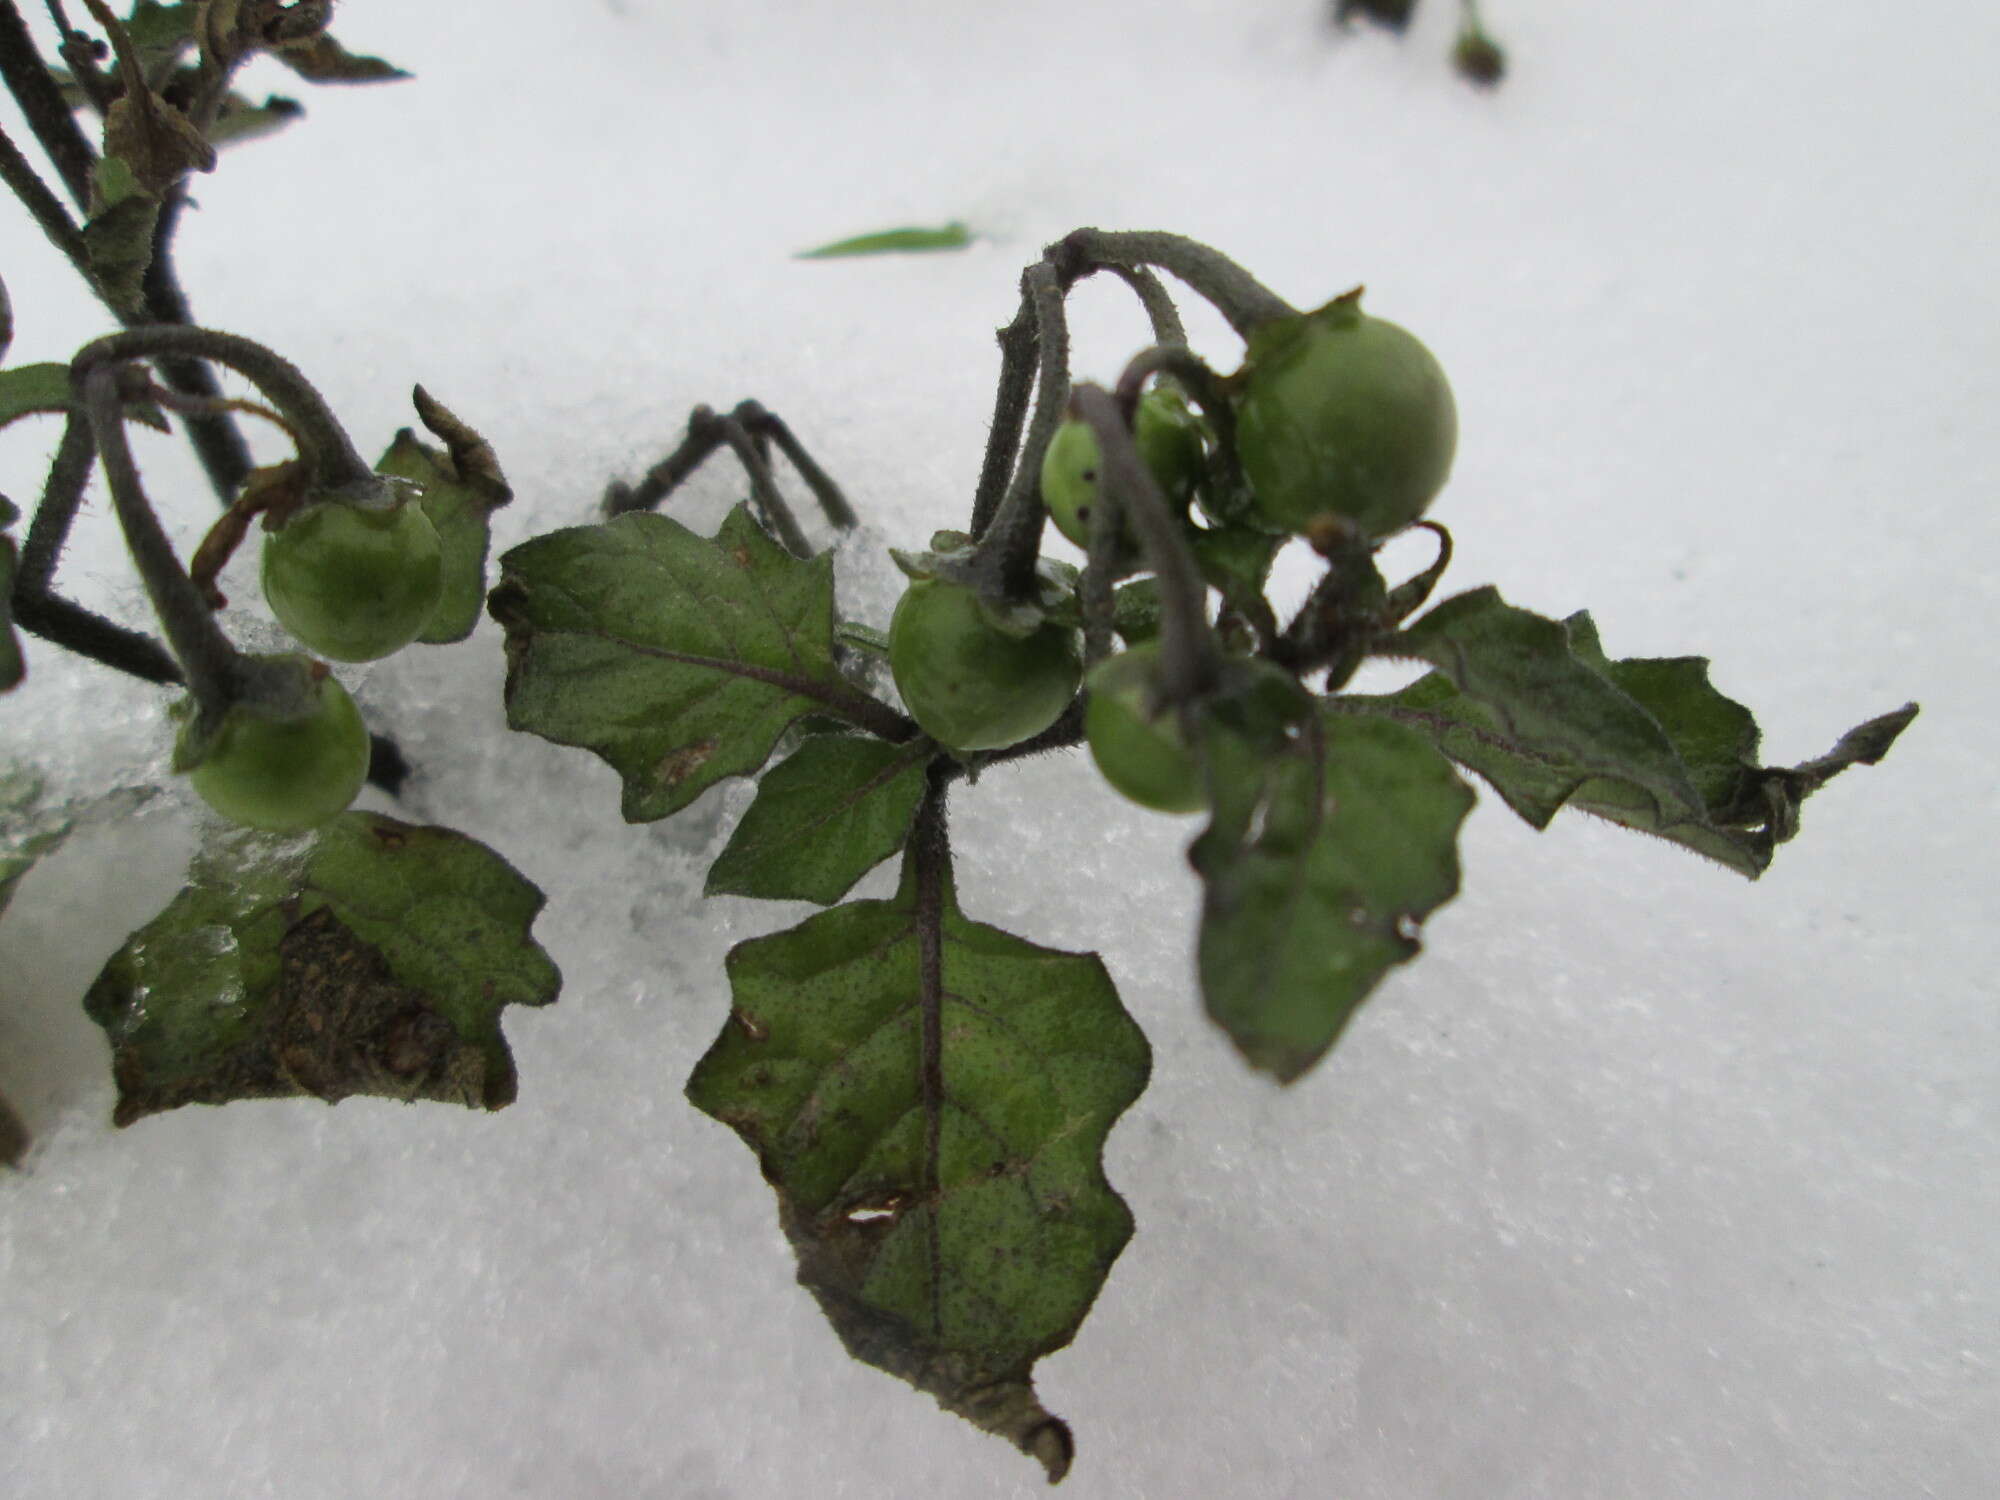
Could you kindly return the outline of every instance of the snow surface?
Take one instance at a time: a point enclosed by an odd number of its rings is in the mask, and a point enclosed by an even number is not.
[[[1464,429],[1455,480],[1439,509],[1460,543],[1453,577],[1554,615],[1590,606],[1614,655],[1711,653],[1719,684],[1757,709],[1772,760],[1816,755],[1854,721],[1919,698],[1925,712],[1887,763],[1840,780],[1759,885],[1582,818],[1533,835],[1488,794],[1465,836],[1465,888],[1323,1066],[1289,1091],[1250,1075],[1200,1015],[1190,981],[1190,824],[1113,808],[1079,762],[993,774],[955,803],[968,910],[1045,943],[1101,951],[1156,1048],[1153,1086],[1112,1134],[1107,1164],[1140,1226],[1074,1346],[1041,1366],[1042,1395],[1078,1434],[1070,1496],[1613,1497],[1989,1497],[2000,1483],[1994,761],[1996,185],[1993,6],[1492,0],[1514,73],[1483,95],[1445,66],[1453,8],[1433,0],[1410,38],[1331,34],[1315,0],[527,4],[385,6],[353,0],[339,32],[419,73],[413,84],[310,92],[303,126],[228,154],[182,236],[183,277],[204,320],[275,344],[320,382],[366,449],[387,444],[417,378],[494,438],[519,495],[499,541],[589,519],[602,484],[657,457],[690,404],[755,394],[786,415],[866,510],[842,583],[851,612],[884,620],[894,581],[881,549],[963,522],[1019,267],[1074,225],[1175,228],[1217,243],[1304,305],[1366,281],[1373,309],[1422,333],[1453,375]],[[196,818],[177,792],[46,861],[0,926],[0,1081],[41,1141],[0,1188],[0,1493],[23,1496],[1025,1496],[1042,1488],[1030,1463],[843,1353],[793,1271],[751,1156],[679,1090],[726,1011],[723,952],[805,910],[696,896],[745,785],[664,826],[624,827],[611,774],[588,756],[502,732],[497,629],[461,647],[410,652],[366,674],[361,698],[424,767],[405,809],[490,841],[552,896],[536,931],[567,975],[559,1005],[507,1019],[524,1087],[499,1116],[365,1102],[193,1108],[113,1132],[103,1040],[74,1003],[104,957],[174,890]],[[161,773],[164,698],[31,644],[31,681],[0,708],[0,750],[80,792]],[[106,326],[20,212],[3,211],[0,244],[25,360],[60,358]],[[960,255],[801,263],[790,252],[846,233],[953,216],[981,235]],[[65,577],[85,597],[139,616],[106,507],[97,493]],[[1144,327],[1113,286],[1076,299],[1080,372],[1112,376]],[[176,442],[150,438],[141,458],[189,544],[209,502]],[[0,488],[31,499],[54,432],[36,423],[0,437]],[[712,525],[738,488],[718,470],[683,512]],[[1224,364],[1236,350],[1213,318],[1196,336]]]

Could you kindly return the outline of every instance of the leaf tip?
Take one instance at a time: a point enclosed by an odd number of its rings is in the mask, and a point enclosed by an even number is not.
[[[1069,1472],[1075,1456],[1074,1440],[1069,1426],[1059,1418],[1050,1416],[1020,1442],[1022,1451],[1040,1462],[1051,1485],[1061,1482]]]

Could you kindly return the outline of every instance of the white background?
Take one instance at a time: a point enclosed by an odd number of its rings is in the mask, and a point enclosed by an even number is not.
[[[1116,805],[1079,760],[989,776],[955,804],[967,909],[1043,943],[1101,951],[1156,1048],[1153,1085],[1112,1134],[1107,1166],[1140,1226],[1073,1347],[1041,1366],[1042,1396],[1077,1432],[1070,1496],[1841,1497],[1988,1496],[2000,1471],[1994,729],[1995,9],[1983,4],[1493,2],[1515,69],[1497,94],[1470,89],[1445,64],[1453,9],[1432,0],[1410,38],[1332,34],[1313,0],[404,5],[352,0],[338,30],[420,75],[383,88],[311,91],[300,127],[228,153],[181,236],[183,278],[204,321],[272,343],[316,378],[368,452],[387,445],[417,379],[493,438],[518,491],[499,540],[589,520],[602,483],[657,458],[689,404],[757,395],[786,415],[855,496],[869,524],[842,561],[845,609],[883,623],[895,584],[882,550],[964,521],[1019,267],[1076,224],[1180,229],[1224,248],[1301,306],[1367,282],[1370,308],[1419,332],[1453,376],[1463,429],[1455,480],[1436,509],[1460,544],[1452,579],[1556,616],[1589,606],[1613,655],[1707,654],[1786,764],[1912,697],[1925,711],[1889,760],[1829,788],[1762,883],[1580,817],[1533,835],[1488,794],[1464,835],[1465,888],[1323,1066],[1288,1091],[1251,1076],[1201,1016],[1190,981],[1193,825]],[[0,1082],[41,1138],[25,1169],[0,1184],[0,1492],[25,1496],[991,1496],[1039,1491],[1031,1463],[844,1355],[793,1271],[751,1156],[679,1090],[727,1010],[721,955],[805,909],[698,899],[700,874],[748,796],[740,782],[669,825],[626,828],[605,767],[502,729],[497,629],[406,655],[349,681],[423,768],[403,811],[487,839],[551,895],[537,932],[567,976],[558,1006],[508,1018],[523,1091],[499,1116],[363,1102],[194,1108],[113,1132],[104,1043],[75,1002],[111,949],[172,894],[198,820],[179,791],[44,863],[0,926]],[[0,750],[78,794],[163,773],[165,697],[31,642],[31,682],[0,705]],[[107,326],[17,209],[0,214],[21,361],[61,358]],[[853,231],[955,217],[981,235],[964,254],[810,263],[789,253]],[[81,597],[141,618],[105,505],[97,492],[64,577]],[[1075,301],[1079,374],[1108,379],[1145,334],[1121,293],[1091,285]],[[141,455],[187,546],[211,513],[200,479],[169,440]],[[0,489],[30,501],[55,432],[42,422],[0,437]],[[718,469],[681,512],[711,526],[740,487]],[[1238,349],[1211,318],[1196,338],[1226,368]]]

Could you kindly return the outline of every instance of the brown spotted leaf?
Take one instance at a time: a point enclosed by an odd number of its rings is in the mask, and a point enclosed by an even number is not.
[[[498,1021],[507,1004],[543,1005],[556,998],[558,971],[527,933],[544,900],[540,892],[487,847],[449,829],[405,824],[376,814],[350,812],[301,839],[238,832],[219,840],[196,858],[186,889],[114,954],[85,997],[86,1010],[109,1035],[119,1096],[113,1121],[122,1126],[153,1113],[191,1104],[310,1095],[331,1103],[359,1094],[499,1109],[514,1099],[517,1075]]]
[[[1132,1229],[1130,1211],[1103,1177],[1102,1148],[1112,1123],[1146,1085],[1149,1049],[1096,956],[1051,950],[967,918],[957,906],[945,854],[920,815],[895,898],[839,905],[788,931],[738,944],[727,959],[734,1012],[688,1083],[690,1101],[743,1137],[778,1196],[780,1222],[797,1255],[800,1274],[852,1356],[898,1376],[1040,1462],[1051,1482],[1066,1473],[1074,1449],[1067,1424],[1043,1408],[1032,1383],[1035,1361],[1070,1342]]]

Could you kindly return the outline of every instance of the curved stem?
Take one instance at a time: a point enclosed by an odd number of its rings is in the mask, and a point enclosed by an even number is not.
[[[74,410],[69,416],[24,545],[16,586],[18,593],[39,597],[49,592],[61,551],[65,544],[87,483],[95,447],[88,418]]]
[[[376,481],[372,469],[364,462],[322,396],[296,367],[266,348],[240,336],[189,326],[149,326],[103,337],[82,349],[72,362],[72,381],[81,381],[101,366],[133,359],[179,357],[210,361],[232,368],[249,380],[289,420],[303,441],[302,452],[317,485],[329,488]]]
[[[118,368],[102,365],[73,374],[87,413],[126,542],[173,651],[181,663],[198,710],[204,719],[218,719],[237,694],[239,655],[218,626],[180,562],[145,495],[125,434]]]
[[[1066,287],[1056,267],[1044,260],[1023,272],[1024,291],[1035,317],[1037,352],[1034,405],[1007,490],[989,526],[979,533],[972,565],[1008,597],[1025,597],[1033,588],[1045,512],[1040,493],[1041,460],[1062,421],[1069,394],[1069,344],[1063,303]]]
[[[1178,311],[1163,283],[1148,269],[1142,266],[1115,265],[1108,268],[1128,285],[1139,299],[1147,314],[1156,344],[1164,345],[1183,344],[1187,342],[1185,328]]]
[[[1232,260],[1208,246],[1183,236],[1159,231],[1107,231],[1083,227],[1052,246],[1052,257],[1074,259],[1100,267],[1158,267],[1179,279],[1216,307],[1239,335],[1247,336],[1254,328],[1273,319],[1296,315],[1296,310]]]
[[[978,537],[989,527],[1007,489],[1034,385],[1039,336],[1034,299],[1027,293],[1025,272],[1021,304],[1013,321],[996,333],[1002,352],[1002,368],[995,395],[995,407],[973,504],[970,533]]]
[[[1075,389],[1072,404],[1078,416],[1090,425],[1099,447],[1099,509],[1111,513],[1093,521],[1093,526],[1116,527],[1128,515],[1158,581],[1162,611],[1160,643],[1160,689],[1163,702],[1181,703],[1214,685],[1221,659],[1206,618],[1206,587],[1194,557],[1179,533],[1171,508],[1139,455],[1129,424],[1129,414],[1109,392],[1087,383]]]

